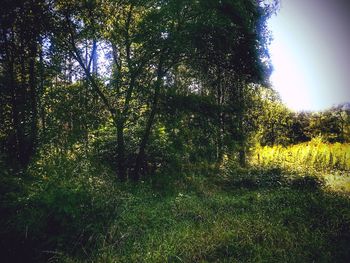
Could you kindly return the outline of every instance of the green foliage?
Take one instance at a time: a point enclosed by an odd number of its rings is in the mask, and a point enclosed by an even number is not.
[[[306,176],[299,177],[292,181],[292,187],[302,189],[306,189],[311,190],[318,189],[324,186],[325,183],[323,178],[321,178],[314,176],[308,176],[310,175]]]
[[[333,144],[323,142],[320,138],[314,139],[311,142],[299,144],[286,147],[279,146],[267,147],[257,147],[252,153],[250,161],[251,164],[257,167],[275,167],[299,174],[307,174],[316,175],[311,180],[321,180],[321,182],[315,182],[315,184],[322,184],[323,179],[327,186],[336,191],[341,191],[348,192],[350,189],[350,181],[348,173],[350,168],[349,155],[349,145],[337,143]],[[311,178],[307,177],[303,179],[308,180]],[[308,183],[313,184],[311,181]]]
[[[273,165],[275,164],[284,167],[300,166],[312,168],[320,170],[335,170],[350,171],[350,158],[349,154],[350,149],[348,144],[343,144],[337,143],[333,144],[325,143],[320,139],[314,139],[310,142],[294,145],[286,147],[280,146],[266,147],[257,147],[252,157],[252,162],[261,165]]]
[[[222,185],[223,188],[228,189],[232,188],[255,189],[261,188],[290,187],[302,190],[319,190],[325,188],[325,179],[314,174],[309,171],[301,170],[303,171],[288,170],[277,165],[254,166],[249,168],[241,168],[237,162],[233,161],[228,161],[221,166],[221,176],[218,180]]]
[[[7,1],[1,10],[0,69],[0,184],[0,260],[12,262],[208,262],[334,262],[349,261],[349,221],[348,177],[338,178],[350,170],[347,144],[329,144],[325,142],[344,142],[348,140],[349,128],[348,110],[339,107],[323,113],[292,113],[279,101],[276,93],[265,87],[271,68],[267,50],[270,34],[267,28],[267,19],[274,11],[278,2],[236,0],[100,1],[26,1]],[[256,142],[272,147],[257,148],[252,157],[258,165],[253,168],[242,167],[246,156]],[[310,167],[332,173],[325,182]],[[281,147],[307,141],[319,134],[323,139],[285,148]],[[331,181],[334,190],[343,189],[342,195],[326,190]],[[302,170],[286,169],[298,165]]]
[[[349,142],[350,115],[348,107],[346,103],[321,112],[293,112],[283,105],[275,92],[268,89],[262,89],[258,92],[262,93],[255,99],[260,107],[259,116],[255,115],[257,119],[256,140],[263,146],[283,145],[284,146],[306,142],[320,137],[326,142],[333,143],[339,142],[340,143]]]
[[[63,150],[71,148],[76,143],[83,143],[89,140],[89,130],[95,130],[101,123],[105,123],[107,118],[104,115],[103,107],[96,97],[92,96],[91,94],[87,94],[86,87],[87,84],[82,82],[69,85],[60,85],[48,88],[43,95],[42,99],[43,115],[41,122],[44,127],[41,132],[40,137],[42,144],[47,144]]]
[[[346,262],[350,256],[347,248],[350,241],[349,233],[350,207],[349,199],[330,193],[324,193],[310,178],[291,177],[287,178],[282,170],[274,169],[259,170],[239,169],[212,174],[205,174],[205,165],[198,167],[196,174],[189,174],[196,167],[191,167],[186,174],[178,175],[169,186],[173,191],[164,191],[157,186],[156,179],[136,185],[116,183],[112,172],[86,159],[81,159],[70,156],[43,156],[44,163],[39,163],[30,168],[31,180],[25,183],[11,182],[22,187],[7,188],[12,195],[6,194],[7,203],[1,202],[1,210],[7,209],[6,216],[1,219],[2,226],[1,231],[7,239],[4,248],[20,248],[23,252],[16,258],[37,259],[34,261],[85,262],[153,262],[176,261],[195,262],[206,261],[235,262],[278,261],[289,262],[326,261]],[[245,179],[253,176],[255,184],[253,188],[245,183]],[[235,177],[240,171],[239,180]]]
[[[48,151],[28,169],[27,179],[24,190],[15,192],[10,196],[5,196],[7,202],[14,204],[9,211],[3,223],[8,227],[6,234],[12,235],[8,248],[13,245],[15,250],[20,249],[34,248],[33,254],[40,260],[53,256],[50,251],[54,250],[72,252],[78,250],[90,251],[95,248],[96,235],[104,231],[104,227],[114,218],[118,217],[121,206],[121,199],[128,198],[128,194],[117,188],[116,182],[110,177],[111,171],[104,167],[94,164],[90,160],[79,157],[73,152],[64,155],[60,153],[56,154]],[[27,255],[11,255],[13,250],[3,251],[15,258],[25,256]],[[24,238],[24,244],[17,243],[11,244],[11,242],[18,242]],[[8,191],[13,191],[7,183],[6,187]]]

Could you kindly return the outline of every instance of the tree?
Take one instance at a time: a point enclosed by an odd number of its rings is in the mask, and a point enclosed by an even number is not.
[[[258,119],[259,126],[257,135],[259,143],[264,146],[265,145],[271,146],[280,144],[283,145],[287,145],[291,143],[291,139],[288,135],[292,124],[292,113],[281,101],[277,92],[271,89],[263,89],[261,96],[261,106],[259,120]]]
[[[38,79],[40,64],[38,61],[40,46],[40,41],[46,32],[45,23],[47,21],[46,4],[45,0],[39,1],[28,1],[4,1],[0,14],[1,18],[1,23],[0,27],[1,33],[1,51],[0,55],[1,61],[1,93],[0,95],[2,100],[4,121],[1,129],[5,135],[4,150],[10,153],[10,159],[14,162],[13,165],[17,167],[26,167],[35,151],[38,141],[38,93],[40,88]]]
[[[104,3],[93,2],[89,5],[73,3],[59,7],[60,11],[58,15],[64,27],[68,25],[70,53],[78,62],[94,90],[99,96],[109,111],[115,123],[117,131],[118,168],[119,176],[124,180],[126,176],[124,130],[129,120],[131,104],[137,107],[138,101],[142,101],[138,88],[145,87],[154,91],[149,112],[141,138],[135,164],[134,179],[138,179],[146,147],[157,110],[161,88],[164,84],[163,78],[167,72],[183,58],[187,58],[187,63],[195,63],[200,59],[206,59],[209,63],[211,57],[206,57],[204,52],[197,47],[211,44],[205,31],[201,32],[208,24],[208,7],[215,11],[214,16],[210,17],[209,23],[216,24],[212,29],[213,34],[220,26],[237,21],[236,26],[243,27],[243,22],[233,18],[225,18],[228,7],[235,8],[242,8],[237,6],[217,3],[213,4],[203,0],[200,4],[192,1],[184,1],[180,3],[172,1],[161,3],[157,1],[108,1]],[[105,94],[106,87],[101,87],[95,76],[89,71],[89,64],[84,63],[79,46],[81,41],[87,34],[94,44],[97,40],[97,36],[109,43],[113,51],[114,62],[112,88],[116,99],[111,99],[109,94]],[[98,10],[108,10],[107,16],[90,16]],[[108,30],[98,30],[91,24],[103,24],[107,24]],[[226,46],[215,48],[222,57],[229,55],[223,51]],[[243,6],[250,11],[258,7],[251,4]],[[222,35],[235,28],[232,26],[222,31]],[[97,21],[87,22],[87,13],[89,18],[96,17]],[[238,39],[240,34],[231,35],[231,40]],[[247,60],[252,59],[244,54],[242,58]],[[183,14],[175,17],[174,14]],[[199,16],[201,19],[192,19]],[[245,46],[246,42],[239,44]]]
[[[137,181],[147,161],[147,148],[154,134],[153,127],[160,124],[160,119],[170,121],[165,117],[164,102],[173,103],[177,98],[195,104],[185,106],[177,101],[173,106],[187,114],[180,114],[185,123],[201,127],[193,141],[197,144],[199,138],[206,138],[214,145],[216,158],[219,163],[224,153],[234,150],[233,144],[239,145],[243,161],[245,144],[247,140],[251,91],[252,83],[265,83],[268,75],[270,66],[267,52],[268,34],[265,22],[274,10],[274,5],[267,6],[261,1],[232,1],[185,0],[177,1],[138,0],[34,1],[27,0],[21,9],[16,7],[20,2],[10,5],[11,17],[19,17],[16,12],[23,11],[23,18],[10,23],[14,24],[24,32],[23,25],[29,23],[41,25],[28,35],[14,34],[16,39],[4,43],[26,43],[28,51],[13,64],[7,47],[4,62],[7,81],[15,83],[13,91],[18,91],[12,104],[15,115],[13,126],[18,138],[24,138],[24,130],[30,130],[33,146],[28,147],[34,149],[39,125],[47,135],[47,125],[55,126],[67,121],[69,130],[78,123],[74,117],[62,116],[52,109],[58,105],[45,103],[49,94],[55,94],[67,99],[66,104],[71,104],[71,96],[77,89],[86,102],[92,97],[96,104],[104,104],[106,119],[111,119],[115,129],[118,177],[122,180],[132,177]],[[28,80],[20,82],[29,87],[30,100],[21,101],[26,95],[21,93],[24,89],[18,89],[16,75],[25,79],[28,74]],[[32,121],[24,129],[21,125],[24,119]],[[106,64],[104,72],[98,70],[102,60]],[[108,57],[97,60],[104,49]],[[84,121],[85,131],[89,133],[88,122]],[[89,112],[88,104],[84,103],[84,111]],[[213,131],[206,134],[209,126]],[[18,106],[27,109],[18,111]],[[59,91],[61,86],[67,93]],[[81,91],[80,87],[85,87],[85,93]]]

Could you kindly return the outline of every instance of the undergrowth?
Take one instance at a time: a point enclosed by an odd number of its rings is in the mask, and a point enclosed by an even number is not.
[[[350,171],[350,144],[333,143],[324,143],[320,138],[316,138],[308,142],[302,143],[285,147],[280,145],[260,147],[256,148],[252,156],[251,162],[264,166],[280,164],[278,165],[288,168],[296,165],[319,170],[333,170]]]
[[[208,163],[182,169],[181,173],[167,168],[138,184],[117,182],[112,170],[87,158],[72,154],[45,156],[35,162],[25,174],[15,176],[9,172],[1,177],[1,232],[1,258],[14,262],[350,262],[350,199],[346,196],[323,190],[324,182],[308,175],[303,176],[287,173],[281,168],[243,169],[233,164],[227,164],[219,170]]]
[[[337,143],[333,144],[322,142],[322,140],[317,138],[309,142],[284,147],[279,145],[270,147],[256,147],[251,156],[250,161],[251,164],[259,169],[263,168],[264,169],[274,168],[286,171],[290,174],[298,175],[303,177],[306,175],[310,177],[316,177],[326,183],[327,187],[333,191],[346,193],[350,193],[350,145]]]

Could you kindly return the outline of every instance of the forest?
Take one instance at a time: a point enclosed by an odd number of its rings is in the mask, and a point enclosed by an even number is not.
[[[0,16],[0,262],[350,262],[350,101],[319,112],[303,111],[295,112],[285,105],[268,80],[273,69],[269,52],[272,35],[268,27],[268,19],[279,10],[280,1],[246,0],[1,0]]]

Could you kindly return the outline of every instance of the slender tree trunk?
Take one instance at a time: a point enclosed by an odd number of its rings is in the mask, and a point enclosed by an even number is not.
[[[243,123],[243,118],[242,113],[240,113],[239,120],[239,130],[240,134],[239,147],[239,153],[238,151],[239,159],[239,163],[241,167],[246,167],[246,136]]]
[[[244,124],[245,102],[243,89],[245,84],[244,85],[244,81],[240,80],[238,83],[238,90],[237,88],[238,94],[238,102],[241,108],[238,112],[239,116],[238,117],[238,124],[240,136],[239,143],[239,149],[238,153],[239,157],[239,162],[240,166],[245,167],[246,167],[246,131],[244,125]]]
[[[20,68],[21,66],[20,77],[21,81],[19,87],[16,85],[17,90],[16,95],[16,99],[18,110],[18,134],[19,154],[19,158],[21,166],[24,167],[27,165],[28,151],[28,142],[25,135],[26,133],[26,128],[28,119],[27,118],[27,107],[26,103],[27,97],[27,92],[28,86],[27,88],[26,69],[26,62],[23,53],[20,59]]]
[[[42,97],[44,93],[44,71],[43,52],[43,47],[42,38],[40,38],[40,42],[39,59],[39,89],[38,94],[40,94],[38,97],[38,103],[39,113],[41,121],[41,136],[44,137],[46,132],[46,124],[45,111],[44,106],[42,101]]]
[[[158,107],[158,102],[160,94],[161,84],[163,74],[162,73],[162,63],[161,61],[158,67],[157,79],[155,85],[155,90],[150,114],[148,119],[146,125],[139,147],[139,151],[136,159],[135,168],[133,176],[133,181],[138,181],[140,177],[140,172],[145,155],[145,149],[147,145],[150,135],[152,127]]]
[[[13,138],[10,142],[10,146],[14,149],[15,156],[15,160],[16,160],[14,164],[16,163],[20,164],[20,133],[19,111],[18,107],[17,96],[18,89],[14,79],[14,70],[13,63],[9,61],[9,72],[8,70],[9,81],[11,89],[11,100],[12,116],[13,134]]]
[[[15,56],[13,55],[13,51],[11,51],[11,46],[14,45],[13,41],[13,27],[7,36],[3,30],[3,38],[5,42],[6,59],[4,65],[6,65],[5,71],[8,82],[9,87],[11,91],[11,107],[12,129],[12,133],[8,138],[7,147],[9,151],[9,156],[11,160],[11,165],[18,171],[21,167],[21,141],[22,135],[21,128],[20,111],[21,109],[19,104],[20,100],[18,82],[17,83],[16,79]]]
[[[95,40],[93,41],[92,56],[92,73],[96,75],[98,74],[98,60],[97,45],[97,41]]]
[[[244,145],[241,145],[241,149],[239,151],[239,163],[241,167],[246,167],[247,164],[246,159],[246,151]]]
[[[275,126],[275,122],[273,121],[271,125],[271,145],[274,146],[276,142]]]
[[[223,158],[223,153],[224,155],[223,148],[224,126],[224,114],[222,108],[222,107],[224,103],[224,94],[221,76],[220,72],[220,70],[218,74],[217,87],[217,104],[219,108],[218,116],[218,123],[219,123],[217,139],[217,163],[219,164],[222,162]]]
[[[37,86],[35,66],[36,48],[34,45],[31,49],[31,52],[29,62],[29,85],[30,103],[30,107],[31,127],[30,132],[28,150],[28,154],[31,156],[28,156],[28,161],[30,158],[34,153],[36,149],[37,145],[37,137],[38,133],[37,120],[38,120],[37,115],[38,117],[37,110],[37,89],[36,84]]]
[[[125,181],[126,179],[126,164],[125,151],[124,132],[124,121],[121,116],[120,116],[117,121],[116,126],[117,124],[117,166],[118,176],[121,181]]]

